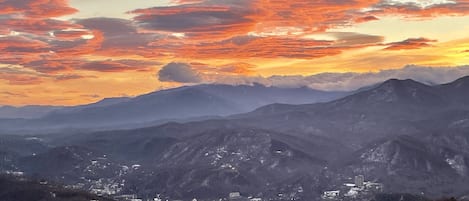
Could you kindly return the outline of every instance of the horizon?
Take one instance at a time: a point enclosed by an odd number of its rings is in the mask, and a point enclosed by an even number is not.
[[[0,108],[5,107],[21,108],[30,106],[35,107],[70,107],[83,106],[95,104],[101,102],[105,100],[114,99],[127,98],[131,99],[150,94],[156,93],[162,91],[169,91],[186,87],[205,86],[217,85],[218,86],[231,86],[235,87],[240,86],[253,86],[260,85],[267,88],[273,87],[283,89],[290,89],[307,88],[313,90],[325,92],[353,92],[359,90],[363,88],[372,87],[376,86],[391,80],[397,80],[401,81],[410,80],[429,86],[435,86],[449,84],[464,78],[469,77],[469,74],[447,81],[449,80],[438,83],[427,81],[420,81],[414,78],[410,78],[406,77],[402,78],[390,77],[381,81],[374,83],[370,83],[366,85],[361,85],[356,88],[344,90],[324,90],[320,89],[312,88],[308,86],[275,86],[270,83],[272,85],[266,85],[268,84],[258,82],[246,83],[235,84],[213,83],[205,83],[189,85],[185,85],[159,90],[152,91],[147,93],[140,94],[133,96],[125,96],[105,97],[96,101],[75,105],[43,105],[39,104],[35,105],[0,105]],[[311,76],[318,76],[325,73],[313,75]],[[354,93],[350,94],[353,95]]]

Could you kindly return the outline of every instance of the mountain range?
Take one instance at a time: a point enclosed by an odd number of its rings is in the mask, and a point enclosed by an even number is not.
[[[355,175],[364,175],[367,181],[383,184],[385,193],[409,193],[433,198],[450,197],[468,197],[469,191],[466,187],[469,182],[469,77],[464,77],[448,84],[430,86],[411,80],[388,80],[376,86],[327,102],[304,104],[288,104],[276,103],[263,106],[249,112],[221,117],[184,122],[171,122],[142,128],[93,132],[64,132],[46,135],[0,135],[1,169],[13,171],[23,171],[28,175],[34,175],[71,185],[79,185],[86,189],[111,189],[111,193],[124,194],[151,195],[160,194],[173,199],[216,199],[225,197],[229,192],[238,191],[244,195],[273,200],[319,200],[324,191],[343,189],[345,183],[352,183]],[[183,94],[191,100],[205,93],[191,89]],[[168,106],[167,110],[176,109],[182,104],[176,101],[174,106]],[[139,97],[134,100],[149,100],[150,95]],[[118,105],[128,105],[132,99]],[[201,107],[196,100],[192,106]],[[141,119],[148,119],[147,112]],[[25,145],[28,149],[17,149]],[[103,111],[96,109],[89,111]]]

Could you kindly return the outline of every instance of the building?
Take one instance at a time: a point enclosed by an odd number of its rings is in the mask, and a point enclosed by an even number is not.
[[[232,192],[229,194],[229,198],[232,199],[236,199],[241,197],[240,192]]]
[[[384,185],[380,183],[368,182],[364,182],[365,189],[368,191],[378,192],[382,192],[384,189]]]
[[[227,200],[234,201],[250,201],[250,199],[246,197],[241,196],[240,192],[231,192],[229,195],[229,199]]]
[[[141,201],[141,199],[138,199],[136,195],[118,195],[120,196],[115,196],[114,199],[121,201],[139,201],[139,200]]]
[[[361,192],[362,194],[362,189],[357,187],[353,187],[351,188],[350,189],[347,193],[344,194],[345,198],[346,197],[356,198]]]
[[[364,185],[365,179],[363,175],[357,175],[359,176],[355,176],[355,181],[354,179],[355,183],[356,187],[357,187],[361,188],[365,186]]]
[[[323,192],[322,198],[325,199],[335,199],[339,198],[340,194],[340,191],[327,191]]]

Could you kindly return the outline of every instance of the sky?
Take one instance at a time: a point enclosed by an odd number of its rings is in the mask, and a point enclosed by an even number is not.
[[[74,105],[90,103],[108,97],[135,96],[153,91],[186,85],[206,83],[239,84],[263,83],[267,85],[288,87],[303,86],[325,90],[351,90],[390,77],[408,77],[436,83],[442,83],[467,74],[469,59],[469,0],[251,0],[24,0],[0,0],[0,105]]]

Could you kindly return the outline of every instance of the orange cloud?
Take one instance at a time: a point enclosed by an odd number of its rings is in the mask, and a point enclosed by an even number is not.
[[[268,29],[272,27],[283,26],[290,26],[301,27],[306,31],[321,32],[333,27],[347,25],[353,22],[350,20],[362,15],[359,11],[359,9],[370,7],[379,2],[378,0],[366,0],[344,1],[335,1],[321,0],[317,1],[303,0],[286,1],[270,0],[258,0],[255,6],[264,12],[257,18],[263,22],[261,26],[262,29]]]
[[[184,44],[172,47],[171,51],[177,56],[189,58],[208,59],[221,58],[219,59],[240,58],[295,58],[308,59],[340,54],[342,51],[346,50],[374,45],[382,41],[382,37],[369,36],[363,35],[362,38],[371,37],[372,42],[368,39],[358,39],[343,34],[343,40],[339,41],[318,40],[297,38],[277,37],[247,36],[240,36],[231,38],[226,40],[193,44]],[[161,49],[167,48],[167,45],[156,42],[150,45],[156,48]],[[369,40],[365,43],[357,43],[361,40]]]
[[[7,82],[8,84],[13,85],[29,85],[41,83],[43,81],[41,77],[34,73],[14,68],[0,68],[0,80],[8,81]]]
[[[22,1],[14,0],[2,0],[0,3],[0,14],[18,14],[20,13],[25,16],[29,18],[45,18],[58,17],[70,14],[76,13],[78,10],[69,6],[67,0],[20,0]]]
[[[217,71],[223,72],[224,73],[240,75],[250,75],[255,74],[255,71],[253,70],[256,66],[252,64],[240,62],[235,62],[237,63],[232,63],[223,65],[219,67],[218,67]]]
[[[18,97],[27,98],[28,96],[28,95],[21,93],[16,93],[8,91],[1,91],[0,94],[2,97],[6,99],[12,97]]]
[[[250,32],[267,32],[275,30],[278,27],[296,27],[305,32],[321,32],[330,28],[375,20],[377,20],[377,18],[368,14],[360,12],[359,9],[370,7],[379,2],[378,0],[366,1],[364,0],[345,2],[328,1],[324,0],[311,2],[310,0],[297,0],[289,1],[267,0],[259,0],[251,1],[245,0],[233,1],[229,0],[222,3],[218,3],[206,0],[207,1],[176,1],[183,4],[181,5],[162,7],[158,7],[134,10],[129,13],[138,15],[134,18],[141,28],[148,30],[181,33],[185,33],[185,36],[197,39],[218,38],[227,38],[239,35],[244,35]],[[324,15],[325,10],[328,14]]]
[[[205,0],[171,0],[172,3],[177,4],[189,4],[200,3],[204,1]]]
[[[38,40],[30,39],[25,37],[19,36],[8,36],[6,37],[0,37],[0,50],[4,53],[17,53],[32,52],[30,53],[44,52],[49,50],[49,47],[47,43]]]
[[[26,75],[13,75],[2,73],[0,73],[0,80],[5,80],[11,85],[29,85],[38,84],[42,82],[44,82],[39,77]]]
[[[203,73],[215,74],[220,73],[226,74],[241,75],[250,75],[256,73],[254,69],[258,66],[249,63],[241,62],[236,62],[215,66],[208,64],[197,62],[191,62],[191,63],[186,64],[191,66],[191,68]]]
[[[201,12],[226,12],[230,11],[230,7],[228,6],[201,6],[203,5],[197,6],[193,6],[189,5],[191,6],[184,6],[162,7],[158,7],[143,9],[138,9],[130,12],[130,13],[140,15],[135,18],[135,19],[140,20],[138,19],[143,20],[151,18],[153,15],[160,16],[170,15],[183,14],[187,14]]]
[[[153,65],[158,64],[160,63],[157,63],[144,61],[132,60],[108,60],[104,61],[96,61],[86,62],[79,67],[80,69],[85,70],[93,71],[106,72],[119,72],[132,70],[135,71],[149,71]]]
[[[0,50],[2,53],[0,56],[0,64],[8,64],[19,65],[36,60],[41,59],[41,54],[46,53],[50,50],[50,45],[42,41],[28,38],[20,36],[8,36],[6,37],[0,37]]]
[[[11,31],[22,32],[34,34],[39,35],[49,35],[49,31],[62,30],[64,29],[79,28],[82,26],[65,21],[50,19],[46,19],[24,18],[11,18],[9,19],[0,19],[0,23],[4,26],[1,28]]]

